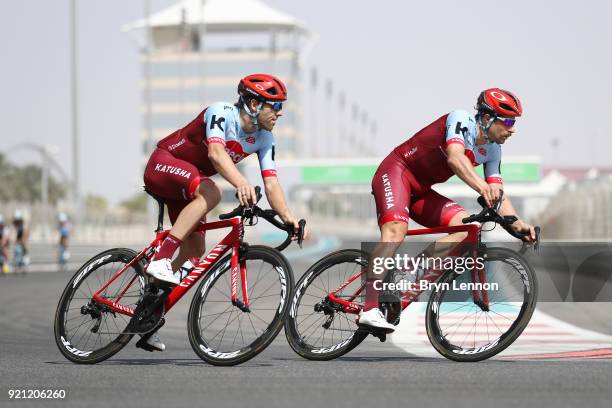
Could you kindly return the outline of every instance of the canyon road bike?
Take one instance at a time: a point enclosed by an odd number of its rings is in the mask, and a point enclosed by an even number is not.
[[[281,330],[286,316],[294,282],[291,266],[280,252],[289,245],[294,234],[293,227],[284,224],[275,218],[276,212],[253,206],[239,206],[231,212],[220,216],[221,221],[207,223],[203,228],[207,230],[231,228],[230,232],[201,259],[176,286],[164,286],[144,272],[155,252],[170,230],[163,230],[163,200],[155,197],[159,205],[158,225],[155,239],[139,253],[127,248],[110,249],[95,256],[85,263],[70,280],[60,299],[55,316],[54,332],[56,342],[62,354],[69,360],[76,363],[93,364],[107,359],[122,349],[136,333],[142,336],[140,344],[164,324],[167,312],[199,281],[203,278],[192,300],[188,316],[188,332],[190,344],[197,355],[208,363],[224,366],[236,365],[251,359],[267,347]],[[243,241],[244,225],[254,225],[259,218],[263,218],[278,228],[287,232],[287,239],[277,249],[259,245],[250,245]],[[300,247],[305,221],[301,220],[297,239]],[[261,197],[260,188],[256,187],[257,201]]]
[[[515,341],[527,325],[535,308],[537,296],[537,280],[533,269],[522,255],[531,246],[524,242],[520,252],[504,247],[489,247],[481,241],[482,223],[495,221],[513,236],[525,241],[525,237],[513,231],[510,226],[517,218],[513,216],[500,217],[496,208],[488,208],[481,196],[478,201],[483,208],[481,212],[463,219],[464,225],[421,229],[408,231],[407,236],[446,233],[467,232],[462,257],[482,258],[484,266],[459,273],[454,270],[430,269],[412,276],[414,288],[405,291],[381,292],[379,307],[389,322],[398,325],[401,311],[417,300],[423,291],[418,288],[428,286],[431,290],[426,309],[426,329],[430,342],[439,353],[450,360],[470,362],[487,359],[502,351]],[[369,255],[362,250],[350,249],[331,253],[310,267],[297,283],[285,327],[286,336],[292,349],[302,357],[313,360],[330,360],[341,356],[355,348],[370,334],[385,342],[385,332],[364,329],[356,323],[356,317],[363,306],[365,294],[365,275]],[[405,280],[406,272],[395,270],[386,274],[385,282],[398,282],[398,277]],[[491,291],[486,283],[496,283],[501,290]],[[537,238],[533,246],[537,250],[540,228],[536,227]],[[427,285],[434,282],[439,285]]]

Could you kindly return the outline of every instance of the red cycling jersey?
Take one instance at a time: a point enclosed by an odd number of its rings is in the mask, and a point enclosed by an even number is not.
[[[202,182],[213,183],[208,177],[218,173],[208,157],[208,146],[212,143],[221,143],[234,163],[238,163],[252,153],[257,153],[263,177],[276,177],[276,167],[274,161],[274,139],[271,132],[261,129],[247,135],[241,127],[239,107],[228,103],[220,102],[211,105],[185,126],[160,141],[148,161],[144,175],[145,186],[151,192],[160,197],[164,198],[169,210],[170,219],[173,224],[180,212],[194,197],[196,191]]]
[[[204,175],[209,176],[215,175],[216,171],[208,158],[208,146],[206,142],[206,137],[204,117],[206,110],[204,110],[193,120],[187,125],[171,134],[158,142],[157,147],[169,152],[176,158],[190,163],[196,166]]]
[[[446,147],[452,143],[459,143],[465,147],[465,154],[474,166],[484,164],[487,183],[502,183],[500,171],[501,147],[496,144],[488,144],[476,145],[477,128],[475,117],[463,111],[454,111],[449,114],[444,115],[395,148],[383,161],[377,170],[372,182],[373,193],[375,197],[379,225],[393,221],[408,222],[409,213],[419,224],[429,227],[448,225],[454,215],[464,209],[455,202],[431,190],[431,185],[447,181],[454,173],[447,163]]]

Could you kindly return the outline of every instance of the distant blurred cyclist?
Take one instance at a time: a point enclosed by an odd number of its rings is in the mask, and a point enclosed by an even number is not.
[[[459,110],[444,115],[393,150],[382,162],[375,173],[372,183],[381,234],[380,242],[371,255],[371,259],[391,257],[405,238],[408,228],[409,216],[422,225],[428,227],[462,225],[462,219],[468,216],[467,212],[458,204],[431,189],[431,185],[444,182],[455,175],[484,198],[489,206],[499,201],[502,179],[500,168],[501,158],[501,146],[515,131],[516,118],[522,116],[522,107],[518,98],[510,92],[499,88],[492,88],[481,92],[477,100],[475,115]],[[385,276],[375,276],[371,266],[367,273],[365,305],[359,316],[358,324],[390,332],[394,331],[394,325],[387,322],[378,307],[378,293],[374,287],[374,281]],[[527,235],[528,240],[535,240],[535,228],[519,218],[511,227],[517,232]],[[504,195],[499,214],[504,215],[517,215],[509,198]],[[467,236],[463,232],[449,235],[440,239],[437,243],[450,243],[462,241]],[[484,179],[473,169],[480,164],[484,165]],[[426,256],[433,256],[433,245],[424,251]]]
[[[282,116],[283,103],[287,98],[287,91],[283,82],[274,76],[265,74],[254,74],[242,78],[238,85],[239,100],[234,104],[223,102],[214,103],[203,111],[191,122],[159,142],[148,162],[144,175],[146,189],[165,200],[173,227],[145,272],[158,279],[172,284],[179,284],[178,278],[173,273],[189,258],[202,256],[205,248],[204,231],[199,227],[206,222],[206,216],[221,200],[220,188],[208,177],[218,173],[235,187],[241,205],[253,204],[256,199],[255,189],[237,169],[236,164],[252,153],[257,153],[268,202],[285,223],[294,225],[296,234],[298,230],[298,222],[287,206],[283,190],[277,178],[274,138],[272,132],[277,120]],[[164,350],[165,347],[156,334],[149,339],[147,349]],[[171,262],[173,255],[180,248],[179,255]]]
[[[61,270],[64,270],[67,262],[70,257],[70,254],[68,250],[68,245],[70,230],[67,215],[63,212],[58,214],[58,230],[59,234],[58,251],[58,261]]]
[[[28,246],[27,244],[29,236],[29,232],[25,225],[25,224],[21,210],[15,210],[13,217],[13,226],[15,230],[16,237],[13,252],[13,260],[16,273],[21,272],[25,273],[25,268],[29,263]]]
[[[9,265],[8,258],[10,241],[9,236],[9,229],[5,225],[4,218],[2,214],[0,214],[0,273],[9,273]]]

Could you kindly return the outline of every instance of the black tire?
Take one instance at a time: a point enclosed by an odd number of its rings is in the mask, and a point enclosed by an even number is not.
[[[230,255],[224,258],[207,273],[193,297],[188,317],[188,332],[191,345],[196,354],[205,361],[211,364],[221,366],[231,366],[245,362],[254,357],[266,348],[274,339],[282,328],[289,309],[289,301],[292,297],[294,280],[290,264],[278,250],[264,246],[250,246],[246,255],[249,302],[250,312],[244,312],[232,304],[230,296]],[[242,301],[240,278],[238,288],[239,297]]]
[[[323,301],[329,293],[367,266],[367,255],[358,250],[349,249],[335,252],[324,257],[308,269],[298,282],[292,299],[290,312],[285,324],[285,333],[290,346],[299,355],[310,360],[331,360],[339,357],[351,351],[367,337],[368,333],[363,331],[357,331],[358,327],[355,322],[356,316],[352,315],[347,317],[345,313],[339,311],[335,312],[332,323],[327,330],[322,325],[329,317],[323,312],[318,312],[314,310],[315,305]],[[361,285],[361,279],[357,279],[342,290],[349,294]],[[363,292],[353,301],[357,303],[363,303]],[[311,333],[311,329],[316,330],[321,329],[321,336],[316,332]],[[325,343],[327,331],[329,331],[329,341]]]
[[[499,290],[488,290],[491,297],[489,311],[484,311],[474,303],[470,290],[452,290],[454,280],[458,284],[471,281],[470,272],[466,272],[460,275],[452,271],[445,272],[437,283],[448,283],[452,289],[434,289],[429,299],[426,314],[426,328],[430,342],[439,353],[448,359],[461,362],[474,362],[487,359],[501,352],[513,343],[521,334],[529,322],[536,306],[538,286],[536,276],[531,266],[519,253],[505,248],[487,248],[486,253],[486,263],[487,283],[498,283]],[[476,328],[478,324],[485,325],[486,329]]]
[[[95,256],[85,263],[73,276],[64,290],[57,307],[54,322],[54,334],[56,343],[61,353],[70,361],[82,364],[94,364],[107,359],[122,349],[131,339],[133,335],[123,333],[130,320],[128,316],[117,313],[102,312],[100,320],[101,324],[97,334],[91,331],[98,319],[93,318],[91,314],[82,314],[81,308],[88,305],[94,293],[110,280],[117,272],[137,255],[135,251],[125,248],[115,248],[103,252]],[[120,304],[134,308],[139,300],[145,284],[144,269],[140,262],[136,262],[109,286],[102,294],[112,298],[114,294],[123,292],[127,287],[127,291],[123,296]]]

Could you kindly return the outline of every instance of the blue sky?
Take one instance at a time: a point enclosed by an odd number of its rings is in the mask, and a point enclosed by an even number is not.
[[[606,1],[440,1],[436,2],[319,0],[297,1],[268,0],[264,2],[298,18],[303,24],[320,36],[305,67],[316,66],[322,78],[331,78],[335,89],[345,90],[349,103],[356,102],[378,121],[377,152],[381,157],[411,134],[452,109],[471,109],[479,90],[492,86],[505,87],[520,95],[526,111],[515,135],[504,147],[504,155],[538,155],[547,164],[582,166],[609,165],[612,143],[606,132],[610,108],[612,60],[612,27],[608,20],[612,6]],[[140,69],[137,44],[120,29],[121,25],[142,17],[143,1],[108,0],[104,1],[79,1],[79,64],[82,191],[103,195],[115,202],[138,191],[140,183]],[[70,173],[69,47],[68,0],[54,1],[3,1],[4,22],[0,27],[0,45],[4,55],[0,70],[1,151],[24,141],[58,145],[57,159]],[[154,12],[174,3],[170,0],[151,0]],[[27,153],[14,153],[10,158],[17,163],[34,159]],[[554,137],[561,141],[557,150],[551,148]]]

